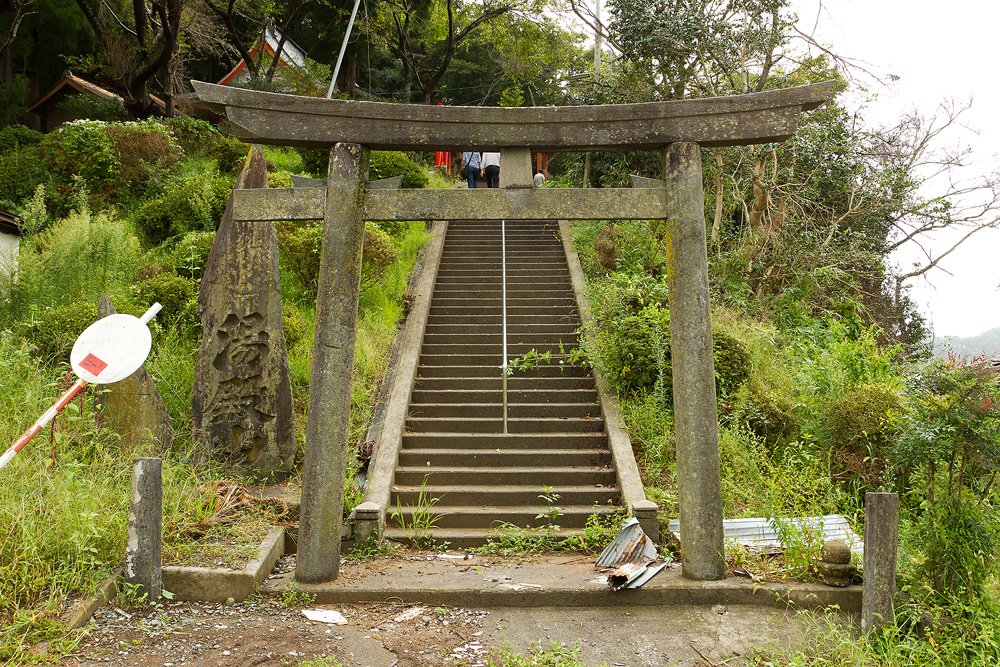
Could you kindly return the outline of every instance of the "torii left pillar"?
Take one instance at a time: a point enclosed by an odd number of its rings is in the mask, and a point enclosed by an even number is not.
[[[357,144],[337,143],[331,148],[317,301],[316,332],[314,337],[309,404],[303,471],[296,579],[304,584],[335,580],[339,570],[353,370],[364,232],[364,190],[369,168],[369,149]]]

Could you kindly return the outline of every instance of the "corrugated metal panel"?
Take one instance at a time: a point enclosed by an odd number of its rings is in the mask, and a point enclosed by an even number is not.
[[[860,553],[863,549],[863,540],[852,529],[843,515],[827,515],[816,517],[786,518],[748,518],[723,520],[724,539],[748,546],[783,547],[774,526],[776,521],[794,525],[798,528],[809,527],[822,531],[824,541],[831,539],[842,539],[852,550]],[[679,520],[674,519],[669,522],[669,530],[679,538],[680,534]]]

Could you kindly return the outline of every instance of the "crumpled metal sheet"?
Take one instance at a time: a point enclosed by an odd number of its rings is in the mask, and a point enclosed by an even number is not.
[[[633,517],[624,524],[618,535],[602,552],[596,562],[596,567],[619,567],[628,563],[646,563],[656,560],[658,556],[655,546],[652,541],[642,530],[637,519]]]

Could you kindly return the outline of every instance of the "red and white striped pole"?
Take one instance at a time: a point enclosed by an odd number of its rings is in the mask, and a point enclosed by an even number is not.
[[[114,382],[130,375],[141,366],[149,352],[149,332],[145,325],[163,308],[159,303],[155,303],[139,318],[126,315],[113,315],[116,321],[106,318],[94,323],[79,336],[70,363],[77,375],[89,375],[95,383]],[[87,386],[88,382],[80,377],[0,458],[0,470],[68,404]],[[72,361],[80,344],[84,347],[83,352],[87,352],[90,345],[99,350],[103,359],[90,352],[78,362]]]
[[[82,390],[87,386],[87,382],[82,379],[78,379],[18,440],[0,457],[0,469],[1,469],[73,399]]]

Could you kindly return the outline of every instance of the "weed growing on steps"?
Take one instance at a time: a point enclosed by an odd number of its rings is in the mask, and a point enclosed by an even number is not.
[[[508,376],[516,371],[525,372],[536,369],[543,365],[551,364],[554,359],[562,374],[567,366],[581,365],[590,366],[586,353],[582,347],[572,347],[567,350],[561,339],[558,344],[558,356],[550,350],[539,352],[534,347],[523,355],[509,360],[506,371]]]
[[[404,513],[402,506],[397,498],[397,509],[392,513],[391,517],[404,532],[409,542],[418,548],[429,548],[434,545],[432,532],[438,520],[445,515],[430,511],[441,498],[431,498],[425,489],[430,475],[425,475],[418,494],[417,504],[413,506],[407,505],[408,512]]]
[[[538,497],[544,501],[546,505],[544,509],[536,515],[535,519],[546,519],[548,530],[559,531],[559,526],[554,524],[555,521],[561,513],[561,509],[553,505],[560,499],[560,494],[554,492],[553,487],[544,484],[542,493]]]

